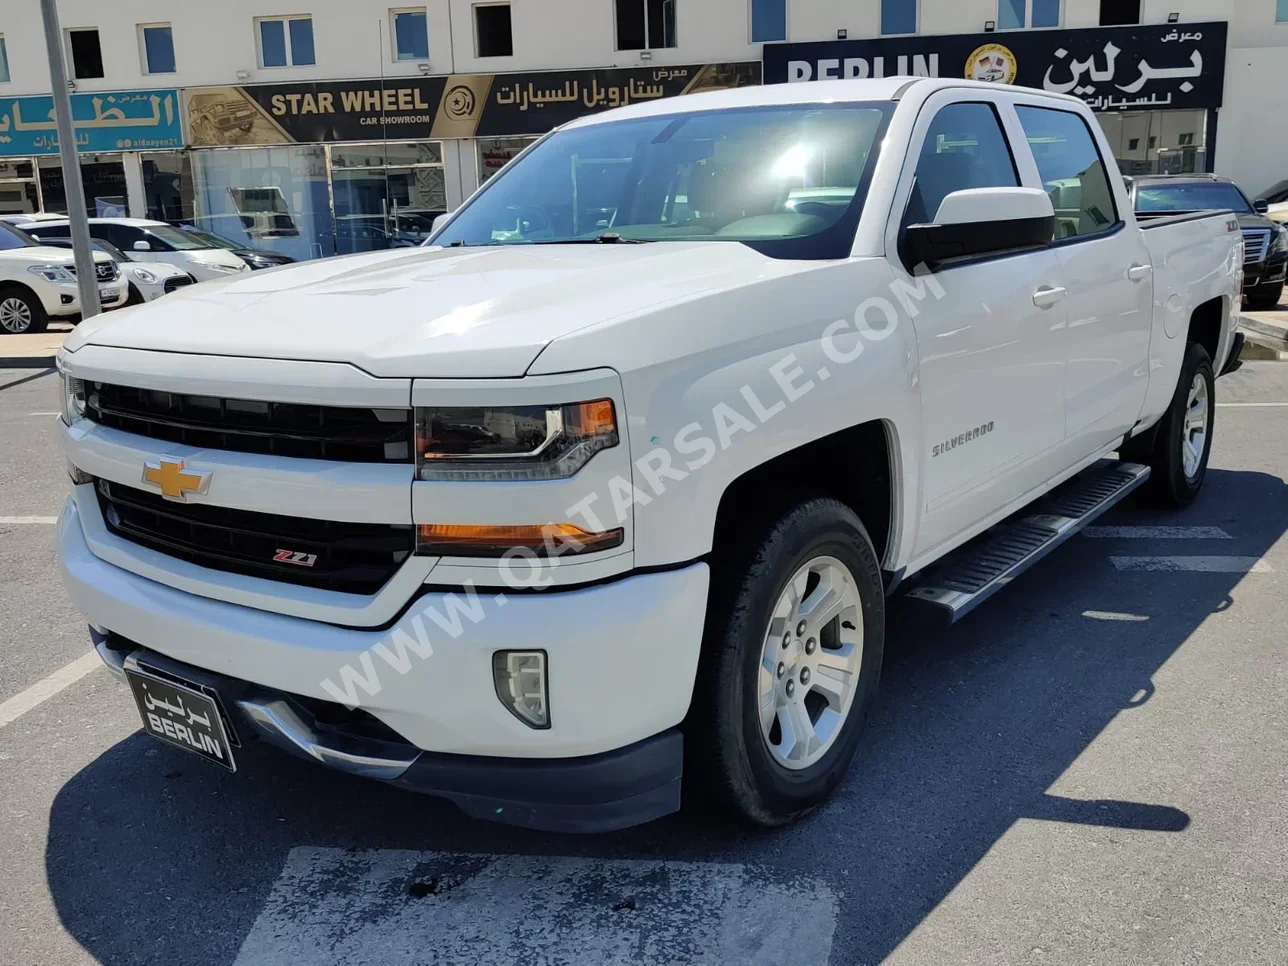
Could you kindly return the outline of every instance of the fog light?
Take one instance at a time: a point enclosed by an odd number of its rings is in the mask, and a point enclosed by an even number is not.
[[[526,725],[535,729],[548,729],[550,725],[546,666],[547,652],[539,651],[498,651],[493,654],[493,671],[496,694],[506,708]]]
[[[93,482],[93,477],[73,464],[69,459],[66,464],[68,473],[73,484],[79,485]]]

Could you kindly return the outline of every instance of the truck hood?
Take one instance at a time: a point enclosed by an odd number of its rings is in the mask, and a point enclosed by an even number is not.
[[[746,280],[770,269],[774,261],[737,242],[668,242],[636,245],[610,244],[403,249],[305,262],[198,285],[165,298],[83,323],[68,338],[64,347],[73,352],[86,344],[173,352],[350,363],[376,376],[424,378],[520,377],[550,341],[577,330]]]

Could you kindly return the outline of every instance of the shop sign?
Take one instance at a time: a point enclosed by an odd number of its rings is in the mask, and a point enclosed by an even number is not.
[[[172,89],[74,94],[71,98],[73,120],[78,150],[82,152],[110,152],[182,148],[178,91]],[[0,99],[0,156],[24,156],[53,154],[60,151],[52,95]]]
[[[190,142],[194,146],[257,145],[346,141],[411,140],[540,134],[577,117],[645,100],[709,90],[760,84],[759,62],[668,67],[539,72],[490,75],[459,75],[397,79],[197,88],[182,91]]]
[[[1077,96],[1095,111],[1215,108],[1222,104],[1227,32],[1225,21],[1079,29],[1027,30],[1013,32],[806,43],[765,44],[763,54],[765,83],[911,75],[966,78],[1028,87]]]

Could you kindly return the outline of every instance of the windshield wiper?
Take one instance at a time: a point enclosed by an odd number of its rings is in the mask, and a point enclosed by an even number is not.
[[[625,237],[615,232],[606,232],[594,238],[581,238],[534,241],[529,243],[536,245],[574,244],[648,244],[652,240]]]

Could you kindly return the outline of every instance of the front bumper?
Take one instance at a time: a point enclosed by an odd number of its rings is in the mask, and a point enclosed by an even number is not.
[[[40,286],[38,293],[47,315],[57,318],[82,314],[78,285],[74,282],[68,283],[53,283]],[[100,303],[103,309],[112,309],[123,305],[128,298],[128,284],[123,276],[113,281],[99,283]]]
[[[473,813],[499,799],[498,789],[541,787],[581,772],[630,777],[637,752],[653,762],[657,738],[683,720],[690,703],[705,614],[709,568],[703,563],[562,592],[479,595],[470,611],[466,594],[424,594],[388,629],[354,629],[271,612],[187,593],[135,574],[93,555],[87,543],[75,501],[70,501],[59,520],[57,537],[65,584],[74,603],[96,627],[169,660],[274,694],[359,706],[413,746],[416,757],[396,782],[447,796]],[[494,651],[511,648],[544,649],[548,660],[551,727],[537,732],[517,720],[496,698],[491,668]],[[638,812],[637,804],[610,805],[608,786],[617,787],[633,803],[642,793],[633,783],[593,779],[599,801],[557,802],[587,827],[596,827],[590,813],[615,815],[604,827]],[[644,804],[656,809],[673,798],[655,787],[646,791]],[[427,633],[433,652],[421,657],[412,645]],[[437,618],[457,616],[456,635],[440,629]],[[512,801],[510,817],[538,814]],[[576,794],[545,787],[545,797]],[[551,827],[545,818],[519,822]],[[532,781],[509,783],[518,774],[529,775]],[[335,768],[336,761],[308,754]],[[678,744],[665,755],[678,757]]]
[[[351,774],[381,780],[409,790],[449,799],[471,817],[540,830],[563,832],[596,832],[617,830],[659,818],[679,809],[683,754],[683,738],[675,728],[620,749],[596,755],[559,759],[498,758],[424,752],[405,742],[346,729],[334,721],[320,723],[308,704],[298,698],[177,662],[91,627],[90,636],[108,669],[123,677],[123,668],[131,667],[192,683],[217,693],[230,735],[243,745],[249,740],[261,740],[287,753]]]
[[[1264,285],[1268,286],[1282,283],[1288,270],[1288,253],[1275,255],[1261,262],[1244,266],[1244,291]]]

